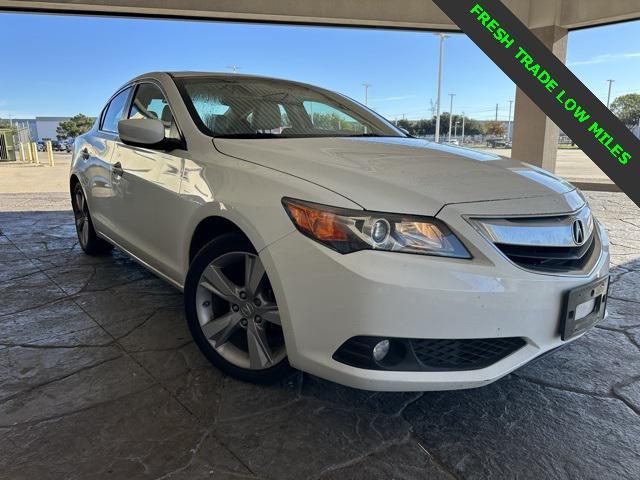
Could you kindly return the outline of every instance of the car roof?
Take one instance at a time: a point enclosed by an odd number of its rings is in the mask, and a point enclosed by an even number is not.
[[[187,71],[155,71],[142,74],[132,79],[129,83],[144,79],[154,78],[157,79],[168,76],[174,78],[182,78],[213,77],[223,79],[244,79],[248,80],[253,79],[270,80],[308,87],[319,90],[325,90],[327,89],[310,84],[298,81],[265,76],[222,72]]]

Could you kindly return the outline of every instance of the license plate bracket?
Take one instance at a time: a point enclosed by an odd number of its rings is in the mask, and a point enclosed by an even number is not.
[[[560,331],[562,340],[568,340],[583,333],[601,320],[605,314],[608,295],[609,283],[609,278],[608,276],[591,283],[575,288],[566,292],[563,307],[560,325]],[[576,313],[579,306],[593,300],[595,301],[593,311],[582,318],[576,318]]]

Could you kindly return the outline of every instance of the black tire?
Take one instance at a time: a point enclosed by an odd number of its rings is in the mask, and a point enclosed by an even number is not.
[[[80,246],[85,253],[92,256],[108,254],[113,249],[113,245],[106,241],[98,237],[94,229],[85,195],[80,183],[76,183],[72,193],[72,205],[74,214],[76,230]]]
[[[232,377],[243,381],[260,384],[271,384],[288,376],[292,371],[286,356],[276,364],[267,368],[257,370],[239,367],[226,359],[217,352],[205,335],[200,324],[197,311],[197,293],[201,277],[205,269],[215,260],[225,254],[233,252],[243,252],[256,254],[255,249],[245,237],[239,234],[232,233],[222,235],[211,241],[202,248],[191,263],[186,279],[184,291],[185,308],[188,325],[194,340],[201,351],[213,365]],[[217,300],[226,303],[222,299]]]

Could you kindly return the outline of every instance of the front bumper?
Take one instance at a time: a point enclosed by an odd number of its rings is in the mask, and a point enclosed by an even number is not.
[[[296,368],[338,383],[367,390],[402,391],[442,390],[472,388],[489,384],[546,352],[568,343],[560,340],[559,325],[564,292],[608,275],[609,262],[608,245],[602,226],[602,250],[594,268],[587,276],[551,275],[526,271],[509,262],[468,225],[449,223],[467,244],[475,247],[473,261],[376,251],[364,251],[342,255],[312,241],[295,231],[259,252],[277,296],[290,364]],[[363,335],[368,336],[425,339],[461,339],[507,337],[521,337],[527,342],[521,349],[484,368],[461,371],[393,371],[356,368],[334,360],[332,355],[347,339]]]

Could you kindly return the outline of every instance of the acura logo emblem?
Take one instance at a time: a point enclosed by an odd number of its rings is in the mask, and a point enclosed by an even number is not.
[[[582,220],[578,219],[574,221],[572,228],[573,238],[576,245],[582,245],[585,240],[585,234],[584,225]]]

